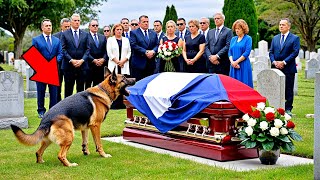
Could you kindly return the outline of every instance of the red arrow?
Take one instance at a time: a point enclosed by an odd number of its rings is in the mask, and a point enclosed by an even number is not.
[[[36,81],[57,86],[60,86],[58,71],[58,67],[57,63],[56,56],[50,60],[48,60],[40,53],[36,47],[32,46],[21,56],[25,59],[25,60],[35,72],[33,76],[30,77],[30,80]]]

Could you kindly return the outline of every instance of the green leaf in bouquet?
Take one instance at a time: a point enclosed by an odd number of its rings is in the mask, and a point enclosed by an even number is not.
[[[285,135],[281,135],[277,137],[276,138],[284,142],[289,143],[292,141],[288,138],[289,137]]]
[[[249,141],[246,141],[244,145],[245,145],[246,148],[255,148],[257,144],[255,141],[247,140]]]
[[[289,130],[289,136],[294,140],[298,141],[302,141],[303,140],[301,136],[296,132],[293,130]]]
[[[253,141],[256,140],[257,135],[256,134],[252,134],[251,137],[252,142]]]
[[[267,140],[267,137],[266,136],[262,137],[258,136],[256,139],[257,141],[262,142],[263,142]]]
[[[293,144],[294,143],[285,143],[281,146],[283,150],[287,152],[291,152],[295,150],[295,148]]]
[[[272,150],[274,146],[274,142],[272,141],[264,141],[263,143],[262,141],[262,146],[264,150],[268,151]]]

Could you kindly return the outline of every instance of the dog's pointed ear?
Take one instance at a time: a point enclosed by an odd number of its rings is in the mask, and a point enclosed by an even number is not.
[[[112,81],[116,82],[117,80],[116,67],[115,65],[113,72],[112,71],[112,76],[111,77]]]
[[[112,74],[111,73],[108,67],[106,65],[104,68],[104,80],[108,75]]]

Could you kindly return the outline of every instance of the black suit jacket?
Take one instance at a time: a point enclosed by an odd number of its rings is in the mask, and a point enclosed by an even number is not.
[[[80,68],[83,70],[89,69],[88,65],[88,61],[90,50],[90,49],[88,41],[88,33],[84,31],[79,29],[79,41],[78,45],[76,45],[74,39],[73,34],[71,29],[64,31],[61,36],[62,49],[63,49],[64,54],[64,58],[62,64],[62,69],[68,71],[76,68],[69,62],[72,58],[78,60],[83,59],[84,61]]]
[[[228,28],[224,26],[220,31],[220,32],[217,39],[214,33],[216,33],[216,29],[212,29],[208,31],[206,39],[206,45],[205,52],[207,59],[207,65],[209,69],[213,68],[215,72],[216,71],[219,72],[224,70],[227,69],[226,71],[228,71],[230,65],[230,62],[228,56],[228,51],[230,46],[230,42],[233,35],[231,29]],[[221,58],[219,60],[220,64],[218,65],[213,65],[209,60],[209,56],[212,55],[217,55]]]
[[[88,61],[89,65],[90,65],[94,64],[91,62],[95,59],[103,58],[105,59],[105,63],[104,64],[106,65],[108,60],[107,55],[106,47],[106,43],[107,41],[105,36],[101,34],[97,34],[98,36],[99,46],[97,47],[91,34],[89,32],[88,35],[88,39],[90,50],[89,56],[88,57]]]
[[[58,32],[52,35],[60,39],[61,41],[61,37],[63,32],[62,31]]]
[[[184,36],[182,39],[183,41],[186,36],[191,34],[189,30],[187,28]],[[177,37],[180,37],[180,31],[176,31],[175,34]]]

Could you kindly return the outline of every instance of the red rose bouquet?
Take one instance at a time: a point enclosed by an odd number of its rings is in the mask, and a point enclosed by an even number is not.
[[[159,45],[158,52],[157,58],[158,57],[166,61],[165,65],[164,70],[168,72],[175,72],[175,70],[171,60],[173,59],[171,58],[178,57],[182,52],[182,48],[178,46],[178,45],[176,42],[172,41],[166,41],[161,45]]]
[[[239,137],[242,141],[241,144],[248,148],[256,148],[263,149],[267,151],[273,150],[277,150],[281,148],[286,152],[290,152],[294,151],[294,147],[293,140],[300,141],[303,139],[298,133],[294,131],[295,124],[291,120],[291,116],[287,114],[283,108],[276,109],[272,107],[267,106],[262,102],[257,104],[257,107],[252,107],[252,113],[246,114],[241,118],[244,120],[244,126],[240,129],[239,133]]]

